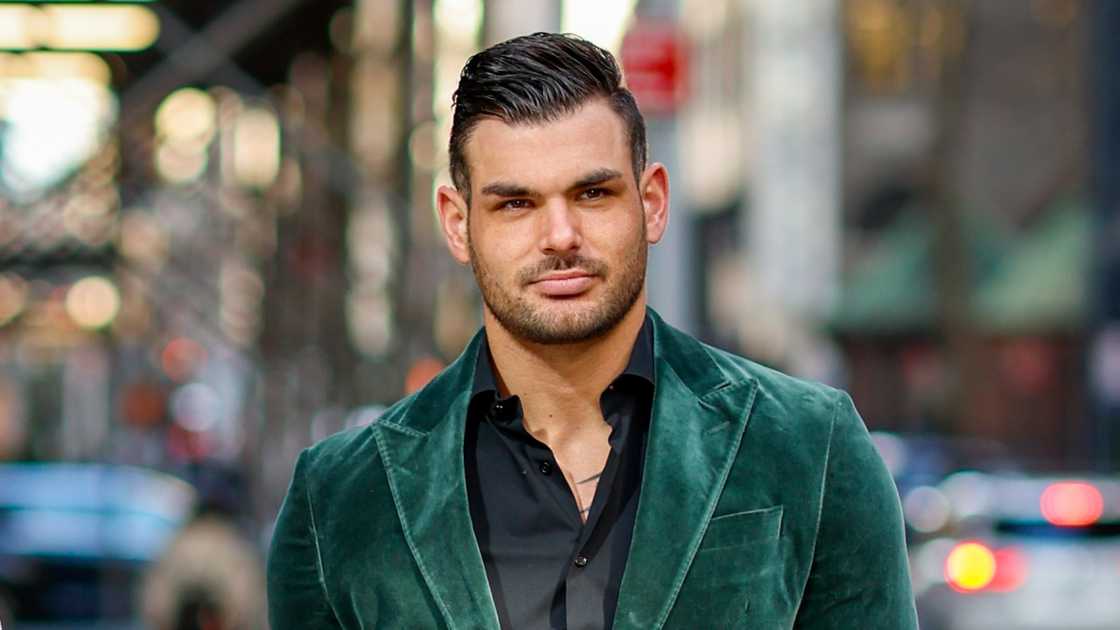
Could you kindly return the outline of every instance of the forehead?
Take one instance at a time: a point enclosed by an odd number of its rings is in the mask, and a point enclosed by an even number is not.
[[[465,155],[470,169],[472,189],[476,191],[490,182],[499,181],[528,185],[541,190],[553,186],[565,186],[588,171],[599,168],[612,168],[624,173],[630,171],[630,152],[627,133],[622,120],[604,101],[594,101],[583,106],[571,114],[555,120],[541,123],[508,124],[496,118],[483,118],[474,128],[465,146]]]

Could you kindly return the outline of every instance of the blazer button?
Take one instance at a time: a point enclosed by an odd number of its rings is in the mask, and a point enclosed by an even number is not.
[[[552,471],[553,467],[551,462],[547,460],[540,462],[539,470],[542,474],[546,475],[550,475]]]
[[[574,565],[579,568],[583,568],[586,567],[589,561],[587,557],[582,555],[578,555],[574,560]]]

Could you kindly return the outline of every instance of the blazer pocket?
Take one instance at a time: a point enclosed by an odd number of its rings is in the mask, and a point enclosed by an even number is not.
[[[717,516],[711,519],[699,549],[700,552],[731,548],[777,540],[780,534],[783,510],[782,504],[769,507]]]
[[[763,621],[749,622],[756,603],[762,606],[780,591],[784,565],[782,561],[780,536],[782,523],[783,506],[776,506],[722,515],[711,519],[698,551],[690,567],[666,628],[761,628]]]

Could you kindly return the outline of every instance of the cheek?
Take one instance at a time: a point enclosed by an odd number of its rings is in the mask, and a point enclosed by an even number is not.
[[[528,229],[509,229],[505,226],[495,226],[482,231],[472,233],[473,238],[471,242],[476,256],[480,257],[489,268],[491,272],[502,275],[515,271],[520,261],[527,257],[527,252],[533,252],[532,241],[527,235]]]
[[[644,225],[641,221],[641,217],[636,218],[628,217],[622,220],[604,221],[585,230],[585,239],[589,240],[593,249],[608,256],[617,262],[625,260],[633,256],[644,243]]]

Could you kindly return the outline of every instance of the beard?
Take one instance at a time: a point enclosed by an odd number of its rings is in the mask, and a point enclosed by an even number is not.
[[[514,336],[529,342],[545,345],[571,344],[601,337],[620,323],[637,301],[645,282],[648,249],[645,245],[645,222],[632,248],[633,255],[622,261],[616,270],[602,261],[574,254],[567,256],[550,256],[517,272],[511,285],[502,283],[468,241],[472,268],[484,302],[499,323]],[[595,304],[579,304],[579,308],[552,307],[546,303],[533,300],[525,289],[542,274],[578,268],[603,280],[606,295]]]

